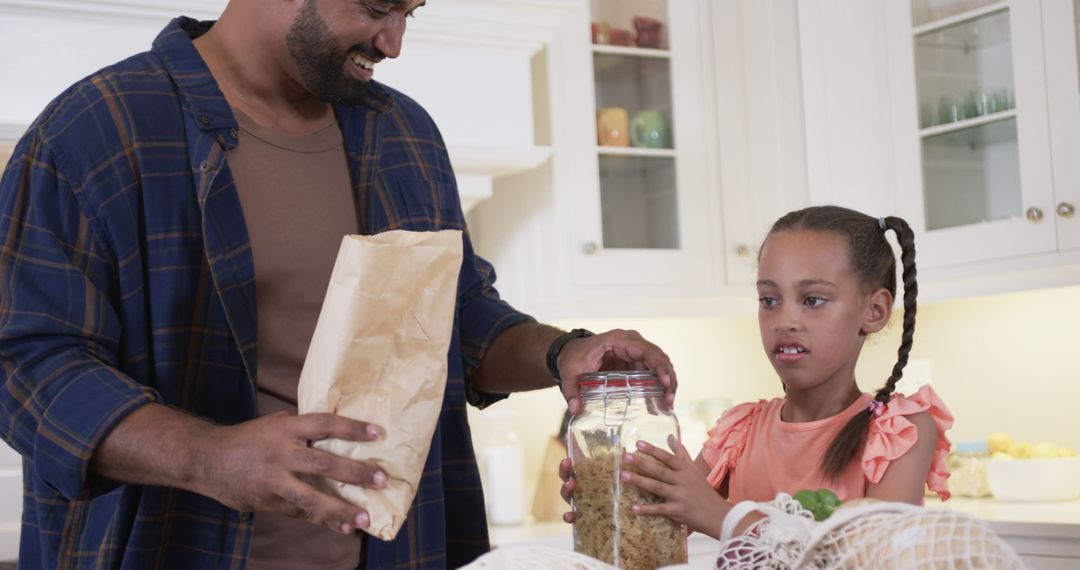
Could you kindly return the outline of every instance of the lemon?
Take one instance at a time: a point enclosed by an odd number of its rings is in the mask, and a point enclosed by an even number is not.
[[[1058,457],[1074,457],[1077,455],[1076,452],[1071,449],[1066,447],[1058,448]]]
[[[1051,458],[1059,456],[1059,449],[1055,444],[1048,442],[1040,442],[1033,447],[1031,454],[1031,458]]]
[[[1001,451],[997,451],[992,454],[992,459],[999,460],[1004,460],[1013,461],[1014,457],[1005,452]]]
[[[1032,447],[1030,443],[1021,441],[1016,441],[1009,446],[1007,453],[1014,458],[1021,459],[1030,458],[1032,453]]]
[[[1003,432],[994,432],[989,435],[987,443],[989,451],[992,453],[997,452],[1006,452],[1014,441],[1011,435]]]

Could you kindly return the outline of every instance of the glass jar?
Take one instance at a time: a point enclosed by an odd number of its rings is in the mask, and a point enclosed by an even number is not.
[[[623,453],[643,454],[635,449],[639,440],[667,450],[677,449],[681,441],[678,419],[664,402],[664,390],[653,371],[608,371],[581,375],[579,382],[584,412],[572,420],[567,433],[567,449],[572,461],[576,484],[573,501],[575,550],[623,569],[653,569],[662,566],[687,562],[686,527],[662,516],[634,514],[631,510],[632,505],[658,503],[664,501],[659,497],[621,481],[621,473],[624,468]]]
[[[979,441],[958,442],[946,458],[946,465],[950,472],[950,476],[947,481],[950,493],[957,497],[987,497],[991,494],[987,476],[985,462],[990,456],[986,443]]]

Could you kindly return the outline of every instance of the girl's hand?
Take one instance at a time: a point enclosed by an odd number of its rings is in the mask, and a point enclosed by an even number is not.
[[[674,454],[639,440],[636,448],[644,455],[624,454],[624,463],[633,467],[622,471],[623,481],[665,499],[664,503],[632,506],[633,512],[646,515],[661,515],[683,524],[695,531],[719,538],[724,517],[732,506],[710,486],[684,448],[673,441],[671,446],[678,449]]]

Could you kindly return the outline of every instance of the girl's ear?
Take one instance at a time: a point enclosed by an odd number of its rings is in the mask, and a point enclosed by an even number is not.
[[[870,334],[875,333],[883,329],[890,320],[893,304],[893,297],[886,288],[879,288],[870,294],[864,322],[860,331],[863,334]]]

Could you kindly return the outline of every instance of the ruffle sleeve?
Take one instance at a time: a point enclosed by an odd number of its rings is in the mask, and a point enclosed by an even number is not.
[[[703,445],[702,456],[710,468],[707,480],[715,488],[719,488],[730,470],[738,461],[746,444],[754,418],[766,404],[765,399],[760,401],[740,404],[726,411],[717,422],[715,427],[708,432],[709,438]]]
[[[926,482],[927,486],[944,500],[950,497],[946,481],[950,476],[944,460],[952,445],[945,432],[953,425],[953,416],[943,402],[928,384],[910,396],[894,395],[883,409],[881,415],[872,418],[862,459],[863,472],[871,483],[876,484],[880,482],[889,464],[909,451],[918,439],[917,427],[906,417],[925,412],[929,413],[937,429],[937,440],[934,455]]]

